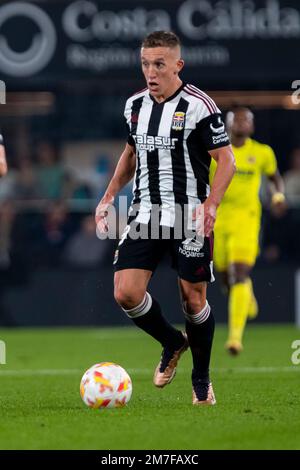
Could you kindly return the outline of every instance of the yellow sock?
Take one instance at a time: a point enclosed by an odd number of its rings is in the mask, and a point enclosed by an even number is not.
[[[250,304],[249,302],[248,317],[250,319],[255,319],[258,314],[258,306],[257,301],[254,294],[252,281],[251,278],[248,278],[247,282],[248,282],[250,287],[251,293]]]
[[[250,301],[251,297],[251,289],[248,281],[242,283],[238,283],[231,286],[229,294],[229,337],[228,342],[234,342],[241,343],[244,330],[248,314]]]

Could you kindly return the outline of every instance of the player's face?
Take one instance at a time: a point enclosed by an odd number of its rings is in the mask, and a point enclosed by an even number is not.
[[[249,110],[238,110],[233,113],[232,121],[230,125],[230,130],[231,134],[237,137],[247,137],[251,136],[254,131],[254,120],[252,112]]]
[[[142,69],[146,80],[149,91],[155,97],[167,97],[170,91],[171,92],[178,82],[178,75],[184,64],[183,60],[180,57],[180,48],[158,47],[153,48],[141,48],[141,55]]]

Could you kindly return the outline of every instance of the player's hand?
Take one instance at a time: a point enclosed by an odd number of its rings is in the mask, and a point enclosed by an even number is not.
[[[209,237],[212,233],[213,231],[216,218],[217,206],[214,202],[207,198],[203,205],[204,215],[203,213],[204,223],[204,235],[205,237]]]
[[[203,204],[199,204],[195,209],[193,212],[192,216],[192,220],[195,221],[195,226],[196,235],[199,236],[203,237],[204,235],[204,206]]]
[[[97,228],[101,234],[102,233],[107,233],[109,229],[108,221],[107,220],[108,210],[111,205],[113,205],[114,201],[114,197],[108,194],[103,197],[99,203],[96,209],[95,214],[95,220]]]
[[[278,192],[278,193],[273,194],[271,202],[271,211],[275,216],[279,218],[286,214],[287,209],[287,205],[285,197],[283,193]]]
[[[196,231],[197,235],[208,237],[210,236],[213,230],[216,218],[217,205],[208,198],[204,203],[197,206],[193,214],[192,220],[196,222]]]

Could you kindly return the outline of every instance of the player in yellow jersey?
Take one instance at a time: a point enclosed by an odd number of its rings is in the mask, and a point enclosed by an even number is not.
[[[259,237],[261,213],[261,206],[259,198],[259,192],[262,175],[266,175],[270,184],[273,205],[284,204],[284,188],[282,179],[278,171],[275,154],[270,146],[255,141],[251,137],[254,131],[254,115],[248,108],[240,107],[228,113],[227,118],[227,125],[230,136],[237,169],[233,178],[217,211],[215,227],[214,262],[216,270],[220,272],[222,283],[229,297],[228,307],[229,324],[228,340],[225,347],[231,354],[236,355],[242,351],[242,338],[247,318],[254,318],[258,312],[258,307],[253,291],[250,273],[259,251]],[[211,177],[213,177],[216,165],[212,161],[211,168]]]

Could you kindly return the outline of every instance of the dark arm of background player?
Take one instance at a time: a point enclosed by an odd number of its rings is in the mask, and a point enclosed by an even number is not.
[[[271,194],[271,208],[273,213],[277,212],[277,216],[283,216],[286,210],[287,206],[285,199],[284,192],[284,183],[282,178],[278,170],[272,175],[268,176],[268,180],[269,186],[268,184]]]
[[[0,144],[0,177],[1,177],[7,174],[8,169],[7,166],[5,151],[5,150],[4,146]]]
[[[276,173],[270,176],[268,176],[269,185],[271,192],[272,195],[276,193],[284,193],[284,183],[282,178],[278,170],[277,169]]]
[[[136,166],[136,156],[134,147],[133,147],[127,143],[124,150],[121,155],[117,165],[113,176],[106,190],[104,195],[98,205],[96,209],[96,223],[98,224],[100,219],[107,213],[107,209],[109,205],[113,204],[115,197],[118,193],[132,178],[134,174]]]
[[[209,236],[213,230],[216,217],[217,208],[221,202],[226,190],[230,183],[236,170],[235,163],[235,159],[230,144],[228,146],[209,151],[210,155],[217,163],[217,168],[212,182],[210,194],[204,204],[204,232],[205,236]]]

